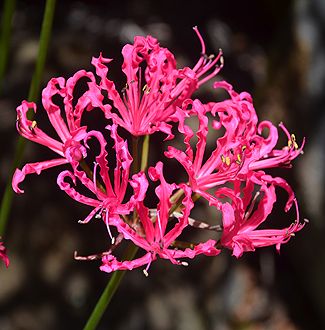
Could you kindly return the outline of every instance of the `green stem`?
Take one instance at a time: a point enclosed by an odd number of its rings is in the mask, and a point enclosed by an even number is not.
[[[45,5],[45,9],[41,31],[40,36],[39,49],[33,77],[31,83],[28,96],[28,100],[31,101],[36,102],[38,98],[40,89],[40,84],[44,69],[45,61],[47,53],[52,27],[54,13],[56,0],[47,0]],[[11,178],[15,168],[20,166],[22,160],[25,147],[25,140],[19,137],[16,147],[14,160],[11,171],[9,175],[9,178],[1,204],[0,211],[0,235],[4,234],[10,211],[12,203],[13,197],[13,191],[11,185]]]
[[[106,309],[112,298],[119,286],[121,281],[125,275],[126,271],[115,271],[112,275],[107,285],[97,303],[93,311],[84,328],[84,330],[92,330],[96,328],[102,317]],[[138,249],[133,243],[130,243],[126,252],[125,256],[125,260],[132,260],[134,257]]]
[[[141,166],[141,171],[145,171],[148,165],[149,146],[149,143],[150,135],[145,135],[144,137],[142,149]]]
[[[94,330],[97,326],[101,319],[105,311],[111,300],[118,288],[122,279],[127,271],[115,271],[112,275],[107,285],[97,303],[84,328],[84,330]],[[149,136],[145,136],[143,142],[142,146],[141,161],[141,166],[140,168],[139,153],[139,137],[132,137],[132,149],[133,165],[132,172],[137,173],[141,170],[145,170],[147,166],[148,162],[149,146]],[[132,260],[139,248],[130,242],[123,258],[123,260]],[[134,210],[133,218],[134,217],[133,221],[137,221],[137,215]]]
[[[45,9],[41,30],[38,54],[34,73],[30,87],[28,96],[28,100],[36,103],[40,93],[40,86],[48,50],[48,47],[51,35],[54,14],[56,2],[56,0],[46,0]]]
[[[5,74],[8,58],[11,33],[12,24],[12,20],[15,9],[16,4],[16,0],[5,0],[3,6],[3,11],[1,23],[0,47],[0,94],[3,86],[3,79]]]

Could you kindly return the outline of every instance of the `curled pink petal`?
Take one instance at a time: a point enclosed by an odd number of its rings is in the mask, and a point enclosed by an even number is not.
[[[161,47],[156,39],[150,36],[144,37],[138,36],[134,38],[134,43],[125,45],[122,50],[123,60],[122,70],[126,78],[126,85],[119,93],[113,81],[109,80],[107,64],[111,62],[111,59],[104,58],[101,53],[98,58],[93,58],[92,62],[100,79],[100,87],[106,92],[113,106],[105,104],[101,107],[107,118],[111,118],[119,125],[123,127],[135,136],[151,134],[158,130],[167,134],[167,139],[172,139],[171,127],[167,122],[174,120],[174,116],[177,106],[181,105],[184,100],[188,99],[199,86],[214,77],[220,70],[222,66],[217,64],[222,61],[222,51],[216,56],[208,56],[203,52],[193,69],[187,67],[177,70],[174,56],[168,49]],[[205,52],[204,42],[197,28],[194,29],[199,38],[203,51]]]
[[[284,180],[272,179],[268,176],[263,177],[267,180],[267,184],[263,183],[259,190],[251,199],[250,204],[245,206],[246,203],[239,202],[234,199],[232,205],[233,211],[228,207],[223,210],[223,226],[224,230],[221,240],[222,245],[232,250],[234,256],[239,257],[245,252],[253,251],[257,248],[266,246],[275,245],[279,251],[281,244],[288,242],[293,235],[304,227],[305,223],[301,223],[299,217],[298,203],[295,198],[291,201],[292,197],[291,195],[292,191],[287,188],[284,184]],[[281,229],[259,229],[260,225],[266,222],[272,211],[274,203],[276,199],[275,186],[283,187],[290,192],[289,198],[290,204],[294,203],[296,210],[296,219],[289,227]],[[231,198],[231,192],[224,190],[222,193]]]
[[[203,104],[198,100],[186,100],[173,116],[178,122],[178,130],[183,136],[185,149],[180,150],[170,145],[165,155],[170,158],[174,158],[183,166],[187,173],[189,183],[193,190],[197,192],[219,187],[229,181],[244,181],[255,172],[272,167],[290,166],[292,160],[302,153],[303,142],[300,148],[297,143],[295,136],[289,133],[282,123],[280,127],[288,137],[288,145],[281,149],[276,149],[278,138],[278,130],[270,121],[264,121],[258,124],[258,119],[253,105],[251,96],[247,92],[237,93],[229,83],[223,81],[214,83],[214,88],[221,88],[226,90],[231,98],[220,102]],[[209,133],[223,128],[224,133],[216,139],[216,146],[212,151],[207,148],[207,137]],[[188,118],[198,120],[199,128],[195,131],[184,123]],[[208,111],[213,117],[213,124],[211,129],[208,124],[209,120]],[[198,139],[195,147],[191,143],[194,138]],[[267,130],[267,136],[262,135]]]
[[[26,175],[35,173],[39,175],[43,170],[64,164],[68,162],[67,160],[63,158],[58,158],[60,159],[55,159],[53,160],[35,163],[31,163],[27,164],[20,170],[21,169],[16,169],[13,176],[12,182],[12,186],[13,190],[17,193],[24,193],[24,190],[20,189],[19,186],[24,180],[26,176]]]
[[[6,252],[6,250],[5,246],[4,246],[2,241],[0,241],[0,259],[2,259],[8,269],[8,267],[10,262]],[[1,236],[0,238],[1,240]]]
[[[192,258],[197,254],[215,255],[219,253],[212,243],[212,241],[197,245],[193,250],[178,251],[173,248],[172,244],[188,225],[188,218],[193,205],[191,197],[192,190],[186,185],[180,185],[179,187],[174,184],[167,183],[163,176],[163,166],[161,162],[158,162],[155,167],[151,167],[149,171],[150,178],[155,181],[161,181],[155,191],[159,201],[155,214],[151,214],[150,210],[139,201],[136,205],[137,213],[141,226],[138,225],[140,231],[132,224],[128,224],[118,216],[112,217],[110,223],[115,226],[125,239],[131,240],[135,244],[145,251],[145,256],[131,261],[117,261],[115,257],[110,253],[102,258],[103,264],[101,270],[109,272],[114,270],[131,269],[148,264],[144,271],[146,274],[151,262],[158,257],[169,260],[175,264],[183,264],[178,258],[188,257]],[[177,222],[171,229],[167,229],[167,224],[170,217],[169,212],[171,205],[170,199],[174,190],[179,188],[182,189],[185,195],[180,212],[176,218]],[[133,179],[141,179],[142,175],[140,174]]]
[[[61,77],[51,79],[42,93],[42,102],[51,124],[60,139],[51,137],[39,128],[36,120],[30,120],[27,115],[27,111],[31,110],[35,113],[38,111],[35,103],[23,101],[21,105],[17,107],[17,131],[24,137],[32,141],[45,146],[49,148],[63,158],[32,164],[28,164],[21,170],[16,170],[13,180],[13,189],[17,192],[22,193],[23,191],[18,188],[18,184],[23,181],[26,175],[30,173],[35,173],[39,174],[42,170],[56,166],[68,163],[75,167],[81,161],[87,157],[86,147],[81,144],[87,134],[87,127],[81,125],[81,117],[84,110],[89,111],[96,107],[101,107],[103,97],[93,74],[84,70],[80,70],[72,77],[66,81]],[[77,83],[84,78],[88,78],[87,89],[76,102],[74,98],[74,90]],[[64,110],[56,103],[55,97],[63,98]]]

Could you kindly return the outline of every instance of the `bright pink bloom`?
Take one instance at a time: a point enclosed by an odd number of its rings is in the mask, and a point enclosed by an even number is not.
[[[120,137],[117,133],[117,125],[114,124],[107,127],[114,142],[114,156],[116,159],[116,166],[114,170],[113,183],[109,175],[110,171],[107,160],[108,154],[106,150],[107,143],[101,133],[96,131],[89,131],[87,138],[94,137],[99,141],[101,153],[97,156],[93,171],[93,179],[88,178],[84,171],[80,171],[74,166],[74,173],[66,170],[60,173],[57,180],[59,187],[67,193],[72,198],[79,202],[94,207],[91,212],[81,223],[88,223],[94,216],[103,218],[110,234],[109,226],[112,218],[117,215],[126,215],[133,211],[136,202],[143,201],[147,188],[147,181],[143,173],[135,174],[130,182],[129,181],[130,170],[132,162],[132,158],[128,150],[127,142]],[[66,181],[67,177],[71,179],[76,186],[77,178],[93,197],[86,196],[80,193]],[[131,197],[128,202],[124,203],[123,202],[129,182],[133,187],[134,193]],[[96,173],[99,167],[99,175]],[[84,144],[88,147],[86,140]],[[98,187],[100,183],[103,187]]]
[[[68,163],[77,163],[81,160],[86,157],[86,148],[80,143],[87,135],[86,130],[86,126],[81,126],[81,119],[83,112],[91,110],[95,107],[101,106],[100,101],[102,97],[98,88],[93,73],[80,70],[65,83],[64,78],[55,78],[51,79],[42,94],[42,100],[44,108],[52,125],[61,141],[54,139],[41,130],[34,121],[28,119],[27,113],[30,108],[36,113],[36,103],[24,101],[17,109],[17,131],[24,137],[32,141],[43,145],[49,148],[58,154],[61,158],[40,162],[27,164],[21,169],[16,169],[13,179],[12,184],[14,191],[18,193],[24,193],[18,186],[24,180],[26,175],[33,173],[39,174],[45,169]],[[85,77],[91,81],[88,84],[88,90],[76,101],[73,96],[75,86],[79,80]],[[66,121],[65,123],[59,106],[54,103],[53,99],[57,94],[63,98]]]
[[[176,69],[176,62],[172,53],[167,49],[161,47],[156,39],[150,36],[144,37],[138,36],[134,38],[134,45],[128,44],[123,47],[122,53],[124,60],[122,70],[126,77],[126,84],[121,93],[117,92],[114,82],[107,78],[108,69],[105,64],[113,60],[105,58],[101,55],[97,58],[93,58],[92,63],[96,68],[96,73],[101,79],[100,85],[103,91],[107,92],[108,99],[112,101],[114,112],[109,104],[105,104],[105,113],[108,118],[113,118],[115,122],[136,136],[150,134],[158,130],[166,133],[171,138],[171,126],[166,122],[171,121],[177,105],[181,105],[184,100],[190,97],[193,92],[202,84],[213,77],[220,71],[222,64],[221,50],[215,58],[206,56],[204,42],[196,27],[194,29],[199,38],[202,48],[201,57],[193,68]],[[144,73],[140,68],[143,64],[145,65]],[[221,66],[216,65],[220,59]]]
[[[132,240],[134,244],[146,251],[145,255],[139,258],[129,261],[119,261],[111,254],[103,255],[101,270],[107,272],[111,272],[117,270],[122,270],[131,269],[145,265],[148,265],[144,271],[146,275],[152,261],[156,260],[157,256],[161,258],[168,259],[174,264],[181,264],[186,265],[186,263],[180,261],[179,258],[192,258],[198,254],[213,255],[217,255],[220,251],[215,248],[216,242],[212,240],[196,245],[193,249],[187,248],[184,250],[173,249],[172,244],[180,235],[184,229],[188,224],[188,218],[193,205],[191,197],[191,189],[185,185],[168,184],[165,180],[162,173],[162,163],[158,162],[155,168],[149,168],[149,174],[152,180],[160,180],[160,184],[155,191],[159,199],[156,215],[152,216],[149,210],[141,203],[137,203],[137,213],[143,229],[141,233],[136,231],[127,224],[119,217],[115,217],[112,222],[116,227],[119,232],[123,234],[124,238]],[[170,198],[173,191],[178,188],[183,189],[185,196],[182,202],[181,216],[177,217],[177,222],[171,229],[167,230],[167,225],[170,218],[169,212],[171,205]]]
[[[7,268],[9,265],[9,259],[6,253],[6,249],[4,245],[2,244],[4,243],[0,241],[0,260],[1,258],[4,262]],[[1,236],[0,238],[1,240]]]
[[[295,232],[299,231],[304,227],[305,223],[300,223],[298,205],[290,186],[282,178],[274,178],[261,172],[247,181],[245,186],[242,190],[240,182],[234,182],[234,189],[224,187],[217,190],[216,193],[217,197],[222,198],[226,197],[231,199],[232,203],[223,209],[223,233],[220,244],[232,250],[234,256],[239,257],[246,251],[253,251],[257,248],[266,246],[275,245],[279,252],[281,244],[288,242]],[[272,211],[276,198],[275,188],[278,186],[283,188],[288,192],[289,198],[284,211],[288,212],[294,203],[296,210],[296,219],[289,227],[282,229],[258,229],[267,219]],[[259,188],[255,194],[256,189]]]
[[[236,179],[243,180],[254,171],[272,167],[289,166],[291,161],[301,153],[302,147],[298,148],[294,136],[289,134],[282,123],[280,126],[288,137],[288,145],[280,150],[275,149],[278,139],[278,130],[271,122],[264,121],[259,124],[250,94],[246,93],[237,94],[227,82],[217,82],[214,87],[223,87],[232,98],[221,102],[204,105],[198,100],[184,102],[183,109],[178,109],[176,115],[179,121],[179,130],[184,136],[185,152],[170,146],[165,154],[168,157],[177,159],[185,169],[189,177],[189,183],[193,190],[201,194],[210,188],[220,186],[228,181]],[[207,134],[224,130],[223,135],[216,140],[216,147],[213,151],[208,153],[207,146]],[[199,125],[196,133],[184,123],[188,117],[197,118]],[[211,113],[214,117],[212,128],[209,132],[207,111]],[[195,150],[191,147],[190,142],[195,133],[198,140]],[[261,134],[264,129],[268,129],[268,135],[265,139]],[[207,157],[206,161],[202,160]]]

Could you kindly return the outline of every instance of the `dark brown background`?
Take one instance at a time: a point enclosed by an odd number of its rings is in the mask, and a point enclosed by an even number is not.
[[[177,267],[160,260],[150,267],[150,276],[146,279],[140,269],[127,274],[98,329],[177,329],[181,330],[218,329],[320,329],[325,327],[324,307],[325,248],[322,240],[324,233],[324,88],[325,66],[324,48],[325,6],[321,0],[273,1],[141,1],[124,1],[58,1],[43,86],[51,76],[68,77],[80,68],[91,69],[90,60],[101,51],[108,57],[116,59],[112,64],[112,76],[122,87],[125,82],[120,71],[122,45],[133,40],[135,34],[151,34],[174,53],[180,65],[190,65],[196,61],[201,49],[192,28],[196,24],[204,36],[210,53],[224,50],[225,66],[220,76],[233,84],[238,91],[247,90],[254,96],[257,111],[261,119],[270,119],[276,123],[284,121],[300,142],[303,136],[307,137],[305,154],[295,161],[294,170],[280,170],[272,173],[285,176],[294,187],[300,202],[302,216],[310,219],[311,223],[277,254],[274,248],[266,248],[236,260],[226,251],[216,258],[201,257],[191,262],[188,268]],[[107,243],[106,232],[95,222],[86,226],[77,225],[77,220],[85,217],[89,209],[74,202],[58,189],[55,182],[59,170],[51,170],[38,177],[33,175],[24,182],[25,195],[16,196],[5,240],[12,263],[7,271],[1,264],[0,275],[0,329],[81,329],[110,276],[99,271],[97,262],[77,262],[72,258],[74,250],[87,254],[105,250]],[[35,58],[43,10],[43,1],[18,1],[14,22],[10,59],[0,105],[0,187],[4,189],[13,157],[17,134],[15,128],[15,108],[27,95]],[[29,142],[24,159],[29,162],[52,157],[52,153]],[[282,213],[280,200],[270,222],[280,226],[287,226],[292,220]],[[206,87],[198,96],[210,101],[213,96]]]

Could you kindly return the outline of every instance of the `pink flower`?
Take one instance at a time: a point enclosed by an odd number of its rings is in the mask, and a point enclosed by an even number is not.
[[[49,148],[61,157],[51,160],[27,164],[21,169],[16,169],[13,177],[12,184],[14,191],[18,193],[24,193],[18,186],[24,180],[26,175],[33,173],[39,174],[45,169],[68,163],[74,164],[86,157],[86,148],[80,143],[87,135],[86,126],[81,126],[81,118],[84,111],[88,111],[100,105],[99,101],[102,96],[96,85],[95,79],[92,73],[81,70],[65,82],[64,78],[55,78],[51,79],[42,94],[42,100],[44,108],[52,125],[60,139],[60,141],[51,137],[41,130],[37,125],[36,121],[29,120],[27,116],[28,109],[32,109],[36,114],[36,103],[24,101],[17,109],[17,131],[24,137],[32,141],[43,145]],[[79,80],[85,77],[91,81],[88,84],[88,89],[77,101],[73,99],[73,95],[75,86]],[[63,98],[66,121],[65,123],[59,106],[54,103],[53,99],[57,94]]]
[[[221,50],[215,58],[205,56],[205,44],[196,26],[194,29],[198,36],[202,47],[202,55],[193,68],[176,69],[176,62],[172,53],[167,49],[161,47],[156,39],[150,36],[144,37],[138,36],[134,38],[134,45],[128,44],[123,47],[122,53],[124,60],[122,70],[126,77],[127,82],[120,95],[115,86],[114,82],[107,78],[108,69],[105,64],[113,60],[105,58],[101,55],[97,58],[93,58],[92,63],[96,68],[97,75],[101,78],[100,86],[107,94],[108,99],[112,102],[114,109],[108,104],[104,105],[106,117],[113,119],[118,125],[123,127],[135,136],[150,134],[156,131],[162,131],[172,138],[171,127],[167,122],[171,121],[177,105],[180,105],[186,99],[202,84],[213,77],[220,71],[222,64]],[[145,64],[145,70],[141,70],[142,64]],[[220,59],[221,66],[216,65]]]
[[[111,223],[111,219],[118,215],[126,215],[133,211],[135,204],[144,199],[148,184],[146,179],[143,173],[135,174],[129,182],[130,170],[132,162],[132,158],[128,150],[127,142],[120,137],[117,133],[117,124],[107,127],[114,142],[114,155],[109,155],[116,158],[116,165],[112,182],[109,175],[110,170],[107,163],[108,154],[106,150],[107,143],[101,133],[97,131],[90,131],[86,138],[95,137],[100,145],[100,153],[96,158],[93,171],[93,179],[89,178],[84,171],[79,171],[76,166],[73,173],[67,170],[60,173],[58,177],[57,182],[60,188],[76,201],[93,207],[93,209],[87,217],[79,223],[87,223],[95,216],[103,219],[113,242],[114,240],[110,231],[109,226]],[[71,179],[75,186],[78,180],[86,188],[92,196],[88,197],[80,193],[66,181],[67,178]],[[134,193],[127,203],[123,203],[128,185],[130,183],[133,188]],[[87,140],[84,144],[88,147]],[[99,167],[99,175],[96,173]]]
[[[275,149],[278,139],[278,130],[271,122],[265,121],[258,124],[258,119],[253,105],[251,96],[247,93],[237,94],[227,82],[218,82],[213,86],[224,88],[232,98],[224,101],[205,105],[198,100],[184,102],[183,109],[179,108],[175,115],[179,121],[178,131],[184,135],[185,152],[170,145],[165,155],[170,158],[176,158],[182,165],[189,176],[189,183],[193,190],[201,194],[210,188],[219,186],[236,179],[243,180],[254,171],[267,168],[283,166],[290,166],[290,162],[302,152],[303,144],[299,149],[294,136],[290,134],[281,123],[280,126],[288,137],[288,145],[281,150]],[[215,135],[214,131],[224,132],[216,141],[216,147],[211,153],[208,149],[207,142],[208,133]],[[197,118],[199,126],[195,133],[184,121],[189,118]],[[208,125],[208,111],[215,117],[210,130]],[[192,148],[190,142],[195,134],[198,140],[196,148]],[[264,129],[269,130],[266,138],[261,135]]]
[[[6,253],[6,249],[4,245],[2,244],[4,243],[0,241],[0,260],[1,258],[4,262],[7,268],[9,265],[9,259]],[[1,240],[1,236],[0,238]]]
[[[290,186],[282,178],[274,178],[261,172],[257,175],[252,177],[246,182],[245,186],[242,190],[239,182],[234,183],[234,189],[224,187],[217,190],[216,193],[217,197],[222,198],[226,197],[232,200],[231,206],[227,203],[223,210],[223,233],[220,244],[232,250],[234,256],[239,257],[245,252],[249,251],[253,251],[257,248],[266,246],[275,245],[279,252],[281,244],[288,242],[292,236],[303,228],[305,224],[300,223],[298,205]],[[284,211],[288,212],[294,203],[296,210],[296,219],[289,227],[281,229],[258,229],[267,219],[271,213],[276,199],[275,188],[278,186],[283,188],[288,192],[289,198]],[[255,194],[256,188],[259,188]]]
[[[149,174],[152,180],[160,180],[160,184],[155,191],[159,199],[156,213],[153,217],[148,208],[141,203],[137,203],[137,212],[143,231],[138,232],[132,228],[119,217],[115,217],[112,222],[120,233],[123,234],[124,238],[132,240],[134,244],[146,251],[143,256],[130,261],[119,261],[111,254],[105,254],[102,259],[103,264],[100,268],[102,271],[109,272],[120,270],[132,269],[140,266],[147,265],[143,273],[147,274],[152,261],[156,260],[157,256],[164,259],[168,259],[174,264],[178,264],[186,265],[187,263],[178,260],[185,257],[192,258],[199,254],[216,255],[221,251],[215,248],[216,241],[211,240],[197,245],[192,248],[186,248],[185,250],[173,249],[172,244],[181,234],[184,228],[188,226],[188,220],[193,204],[191,197],[191,189],[185,185],[168,184],[165,180],[162,173],[162,164],[160,161],[155,167],[149,169]],[[177,222],[171,229],[167,229],[167,225],[170,218],[169,212],[171,205],[170,198],[173,191],[178,188],[183,189],[185,196],[182,202],[181,215],[176,218]]]

